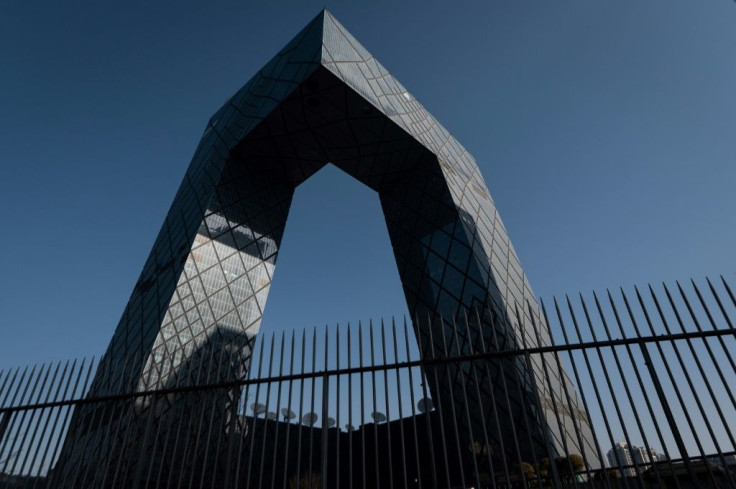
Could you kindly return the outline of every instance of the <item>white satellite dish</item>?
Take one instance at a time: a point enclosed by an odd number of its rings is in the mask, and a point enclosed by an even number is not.
[[[288,421],[293,419],[296,418],[296,414],[291,410],[287,408],[282,408],[280,411],[284,419],[284,421]]]
[[[266,412],[267,410],[267,406],[261,403],[255,403],[250,405],[250,407],[254,414],[255,415],[257,416]]]
[[[380,412],[374,412],[370,414],[372,418],[376,423],[380,423],[386,421],[386,415]]]
[[[423,398],[418,401],[417,406],[418,410],[422,413],[424,413],[429,412],[434,410],[433,401],[429,398]]]
[[[336,423],[336,421],[334,418],[330,417],[328,417],[327,420],[327,427],[329,428],[333,427]]]
[[[303,425],[310,426],[310,427],[314,425],[318,419],[318,415],[312,412],[305,414],[301,419]]]
[[[355,427],[354,426],[350,424],[346,424],[345,427],[346,431],[350,432],[355,431]]]
[[[270,412],[270,411],[266,413],[266,418],[270,420],[278,420],[278,416],[276,412]]]

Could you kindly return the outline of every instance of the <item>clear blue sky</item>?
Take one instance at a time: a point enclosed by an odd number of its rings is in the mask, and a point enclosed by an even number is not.
[[[477,159],[536,293],[542,296],[654,281],[734,272],[736,152],[736,4],[729,0],[648,0],[630,2],[576,1],[408,2],[327,2],[327,7]],[[102,353],[109,340],[210,115],[324,6],[324,2],[73,2],[6,2],[0,10],[0,210],[4,230],[0,244],[0,367]],[[406,309],[376,194],[330,167],[297,189],[263,325],[265,332],[402,314]]]

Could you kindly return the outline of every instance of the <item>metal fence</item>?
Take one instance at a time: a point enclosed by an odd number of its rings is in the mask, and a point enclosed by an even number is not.
[[[26,367],[0,372],[0,488],[96,487],[195,488],[475,488],[548,487],[605,488],[736,488],[736,363],[735,296],[725,278],[702,283],[676,284],[554,300],[542,307],[551,335],[551,344],[528,346],[521,334],[521,348],[506,349],[498,342],[469,341],[475,310],[455,319],[440,352],[425,356],[412,328],[424,320],[371,322],[261,336],[252,346],[245,379],[216,383],[182,381],[154,391],[132,391],[91,398],[86,392],[100,365],[93,359]],[[580,435],[577,420],[584,419],[592,428],[596,446],[577,454],[574,449],[523,451],[524,424],[539,422],[544,412]],[[511,397],[537,403],[539,418],[487,416],[481,425],[468,422],[471,406],[483,397],[476,391],[485,382],[495,382],[493,410],[511,407]],[[207,372],[233,363],[227,350],[213,351],[188,367],[187,380],[207,378]],[[65,440],[80,417],[96,429],[94,439],[75,437],[77,458],[63,456]],[[532,362],[541,365],[542,376],[526,383],[506,383],[506,379],[528,370],[514,368]],[[458,379],[450,400],[439,398],[443,390],[431,389],[444,378]],[[553,389],[575,389],[557,397],[578,398],[580,403],[561,404],[543,393]],[[532,384],[538,396],[519,396],[509,390]],[[550,378],[567,376],[571,382],[551,384]],[[574,405],[582,405],[576,416],[563,416]],[[88,452],[105,450],[109,456],[95,458]],[[540,325],[521,325],[520,331],[534,331]],[[503,373],[495,377],[483,375],[490,368]],[[162,408],[182,399],[177,410]],[[563,426],[548,427],[550,437]],[[503,418],[519,425],[500,426]],[[124,418],[134,422],[112,422]]]

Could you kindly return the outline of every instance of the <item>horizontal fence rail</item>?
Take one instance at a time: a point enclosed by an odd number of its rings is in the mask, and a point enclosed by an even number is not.
[[[512,326],[510,338],[485,329],[481,320],[489,311],[468,311],[458,317],[382,321],[262,335],[240,348],[213,347],[147,371],[146,375],[160,379],[155,390],[131,386],[92,395],[90,385],[110,372],[123,372],[141,359],[131,358],[122,366],[86,359],[0,371],[0,488],[343,488],[669,488],[736,488],[736,328],[736,298],[727,279],[709,280],[556,299],[542,305],[543,317],[530,319],[528,304],[518,304],[510,316],[493,320]]]

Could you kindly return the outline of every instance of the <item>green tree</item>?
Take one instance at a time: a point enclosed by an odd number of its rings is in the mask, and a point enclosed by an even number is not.
[[[551,474],[551,463],[549,458],[546,457],[541,459],[537,465],[537,469],[539,474],[542,479],[546,480],[550,478]]]
[[[298,482],[295,474],[289,479],[289,483],[290,489],[320,489],[321,485],[321,476],[319,472],[309,472],[301,474]]]
[[[578,473],[584,469],[584,460],[582,456],[578,454],[571,454],[568,458],[571,465],[574,473]]]
[[[559,457],[555,458],[555,465],[561,477],[563,483],[567,483],[573,480],[576,473],[584,469],[584,460],[580,454],[572,454],[565,457]]]
[[[523,462],[519,465],[515,465],[515,472],[521,477],[529,483],[537,479],[537,473],[533,465],[527,462]]]
[[[619,478],[619,473],[617,469],[609,468],[601,468],[595,472],[594,477],[593,475],[593,480],[600,481],[615,479]]]

